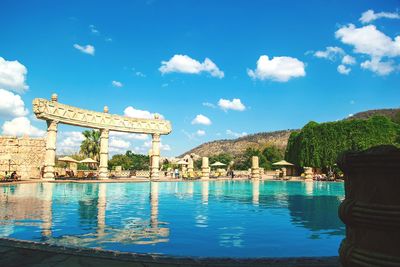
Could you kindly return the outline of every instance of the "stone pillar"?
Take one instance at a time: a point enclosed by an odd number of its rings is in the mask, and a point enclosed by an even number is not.
[[[201,179],[204,180],[208,180],[209,178],[210,173],[209,164],[209,158],[207,157],[203,157],[202,160],[202,175]]]
[[[400,240],[400,196],[399,192],[400,184],[400,149],[393,146],[378,146],[362,152],[344,154],[337,164],[345,174],[345,199],[339,207],[339,216],[346,225],[346,237],[342,242],[339,251],[341,266],[346,267],[377,266],[400,266],[400,252],[399,248]]]
[[[190,157],[189,156],[188,163],[188,170],[189,174],[193,173],[194,169],[194,163],[192,158]]]
[[[311,167],[304,167],[305,173],[304,171],[305,177],[305,181],[308,182],[313,182],[313,172]]]
[[[101,129],[100,132],[100,155],[99,174],[99,179],[108,179],[109,175],[108,168],[108,153],[109,149],[108,145],[109,141],[109,130],[107,129]]]
[[[46,144],[45,161],[43,179],[46,180],[54,180],[55,176],[55,171],[54,167],[55,167],[56,146],[57,132],[58,122],[56,121],[49,121],[51,120],[47,121],[47,129]]]
[[[260,177],[259,162],[259,158],[257,156],[253,156],[252,159],[251,177],[251,179],[259,179]]]
[[[152,152],[151,158],[150,175],[150,179],[153,180],[157,180],[159,177],[159,172],[160,152],[160,134],[152,134],[152,145],[151,154]]]

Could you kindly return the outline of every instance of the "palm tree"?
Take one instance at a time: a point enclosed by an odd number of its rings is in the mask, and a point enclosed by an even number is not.
[[[85,138],[86,139],[82,141],[80,148],[80,153],[87,157],[91,158],[97,161],[99,161],[100,146],[100,131],[96,130],[86,130],[81,133],[83,134]]]

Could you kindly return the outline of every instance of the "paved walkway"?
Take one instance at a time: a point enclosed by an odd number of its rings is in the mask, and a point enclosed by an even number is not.
[[[134,267],[138,266],[143,267],[181,266],[207,266],[220,267],[224,266],[239,267],[246,266],[257,267],[261,266],[282,267],[334,267],[338,266],[338,257],[309,258],[276,258],[254,259],[234,259],[224,258],[218,259],[212,258],[208,259],[204,258],[187,258],[169,257],[158,255],[144,254],[124,253],[93,249],[87,249],[69,248],[27,241],[22,241],[0,238],[0,266],[9,267],[17,267],[22,266],[31,267],[92,267],[107,267],[111,266],[122,267],[129,266]]]

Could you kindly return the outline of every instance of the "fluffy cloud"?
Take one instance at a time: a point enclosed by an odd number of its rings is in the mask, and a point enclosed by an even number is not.
[[[202,105],[206,107],[215,108],[217,107],[213,104],[208,102],[203,102]]]
[[[388,75],[396,69],[394,61],[384,61],[383,58],[392,58],[400,56],[400,36],[395,37],[394,40],[380,31],[373,25],[369,25],[358,28],[352,24],[350,24],[341,28],[335,33],[336,37],[344,43],[354,47],[354,52],[367,55],[372,58],[361,63],[361,68],[369,70],[379,75]]]
[[[218,106],[225,111],[230,110],[228,109],[239,111],[244,111],[246,108],[244,104],[242,103],[240,99],[233,99],[232,101],[227,99],[220,99],[218,103]]]
[[[161,141],[160,144],[160,150],[166,151],[170,151],[171,149],[170,145],[166,144],[163,144]],[[141,146],[144,148],[151,148],[152,144],[151,141],[147,141]]]
[[[333,61],[337,59],[335,58],[345,55],[345,53],[343,49],[339,47],[328,47],[323,51],[316,51],[314,54],[315,57],[327,59]]]
[[[197,136],[202,136],[206,135],[206,132],[203,130],[198,130],[196,133]]]
[[[120,88],[121,87],[123,87],[123,84],[121,82],[113,80],[112,82],[112,86]]]
[[[83,53],[88,54],[94,56],[95,52],[95,50],[94,46],[90,45],[82,46],[78,44],[75,44],[72,46]]]
[[[175,55],[168,61],[162,61],[159,70],[162,74],[174,72],[183,73],[195,74],[199,74],[202,72],[208,72],[211,76],[220,78],[224,78],[224,72],[220,70],[214,62],[207,58],[201,63],[197,60],[193,59],[186,55]]]
[[[8,61],[1,57],[0,58],[0,88],[17,92],[22,93],[28,90],[29,86],[25,84],[27,71],[26,67],[17,61]]]
[[[152,113],[148,111],[144,110],[136,109],[131,106],[128,106],[124,111],[124,115],[128,117],[137,118],[149,119],[153,119],[156,114],[157,113]],[[163,118],[163,116],[159,114],[160,118]]]
[[[57,153],[64,155],[68,155],[73,154],[79,152],[81,143],[84,139],[84,137],[82,133],[78,131],[72,131],[68,132],[60,132],[58,138],[57,137],[58,142],[57,147]]]
[[[21,117],[25,116],[29,113],[25,106],[24,102],[19,95],[13,94],[13,93],[3,89],[0,89],[0,117],[4,118],[17,117]]]
[[[197,124],[206,125],[210,125],[212,124],[211,120],[207,117],[201,114],[198,115],[192,120],[191,124]]]
[[[400,17],[399,13],[383,12],[376,13],[372,10],[368,10],[363,13],[362,14],[359,20],[360,21],[364,24],[372,22],[375,20],[382,18],[395,19],[400,19]]]
[[[228,129],[227,131],[226,129],[226,134],[229,136],[231,136],[235,138],[243,137],[244,136],[249,135],[246,132],[238,133]]]
[[[305,66],[303,62],[295,58],[283,56],[284,57],[275,57],[270,60],[267,55],[261,55],[257,62],[257,69],[253,70],[248,69],[247,72],[250,77],[254,79],[265,80],[269,79],[270,80],[281,82],[286,82],[292,78],[298,77],[302,77],[306,75],[305,70]]]
[[[345,55],[342,59],[342,64],[347,65],[354,65],[356,62],[355,58],[349,55]]]
[[[379,58],[375,57],[370,60],[367,60],[361,63],[361,68],[369,70],[379,75],[384,76],[389,74],[395,70],[394,62],[392,61],[390,61],[382,62]]]
[[[35,137],[42,136],[46,133],[43,131],[31,125],[31,123],[28,118],[24,117],[18,117],[16,118],[15,118],[10,121],[5,121],[2,127],[2,133],[3,135],[16,136],[20,136],[27,135]]]
[[[124,139],[129,140],[147,140],[149,136],[146,134],[140,134],[130,133],[116,132],[112,131],[111,133],[110,131],[110,137],[115,137]]]
[[[354,47],[354,52],[368,55],[372,57],[395,57],[400,55],[400,36],[398,36],[393,40],[389,37],[380,31],[373,25],[369,25],[358,28],[352,24],[343,27],[336,31],[335,36],[339,39],[344,43],[350,45]]]
[[[337,70],[340,74],[347,75],[350,73],[351,69],[351,68],[346,67],[346,66],[341,64],[341,66],[340,64],[337,68]]]
[[[93,25],[89,25],[89,27],[90,31],[94,34],[99,34],[100,33],[98,29]]]

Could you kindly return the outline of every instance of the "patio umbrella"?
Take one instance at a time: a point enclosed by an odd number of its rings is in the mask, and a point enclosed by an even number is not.
[[[226,166],[226,164],[222,163],[217,161],[217,162],[214,163],[209,166],[214,166],[212,167],[217,166]]]
[[[58,158],[58,161],[62,161],[72,163],[76,163],[80,162],[68,156],[64,157]]]
[[[98,162],[90,158],[85,158],[87,159],[84,159],[78,162],[81,163],[94,164],[98,164]]]
[[[284,160],[280,160],[282,161],[279,161],[275,163],[271,164],[273,165],[278,166],[293,166],[295,165]]]

